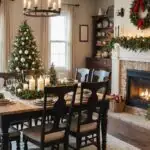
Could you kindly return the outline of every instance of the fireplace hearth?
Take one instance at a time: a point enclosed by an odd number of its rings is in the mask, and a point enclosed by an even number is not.
[[[127,100],[127,102],[126,100],[127,105],[135,107],[144,108],[142,109],[147,109],[148,105],[149,103],[150,105],[150,72],[135,70],[127,70],[127,97],[126,95]]]

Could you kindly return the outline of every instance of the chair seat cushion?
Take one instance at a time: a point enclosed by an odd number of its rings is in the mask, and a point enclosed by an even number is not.
[[[23,134],[29,138],[40,143],[41,141],[41,126],[38,126],[34,127],[23,130]],[[45,141],[43,142],[47,143],[57,140],[63,139],[65,134],[65,132],[63,131],[60,131],[51,133],[45,135]],[[50,125],[46,125],[46,131],[50,131],[51,128]]]
[[[95,130],[97,127],[97,122],[91,122],[93,123],[89,123],[81,125],[80,126],[80,132],[83,132],[81,133],[86,132],[87,132]],[[77,132],[77,121],[73,121],[71,125],[71,129],[69,129],[73,132]]]
[[[12,127],[10,127],[8,132],[9,134],[9,138],[15,138],[20,137],[20,132],[16,129]],[[2,135],[2,131],[0,127],[0,135]]]

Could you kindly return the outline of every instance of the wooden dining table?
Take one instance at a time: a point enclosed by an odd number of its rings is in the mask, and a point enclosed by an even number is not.
[[[42,116],[43,108],[34,104],[35,100],[22,100],[15,96],[11,95],[8,91],[2,90],[0,93],[4,93],[6,99],[10,99],[12,102],[12,104],[10,104],[2,106],[0,104],[0,117],[1,121],[0,122],[2,134],[2,150],[8,150],[9,148],[9,143],[8,130],[12,123],[13,124],[15,122],[20,122],[24,120],[29,120],[33,118],[37,118]],[[107,113],[103,113],[101,119],[101,123],[102,141],[102,149],[105,150],[106,148],[106,143],[107,125]],[[106,96],[106,99],[109,99],[104,101],[99,101],[100,107],[101,108],[109,108],[109,102],[110,96]],[[80,105],[79,99],[79,95],[77,94],[78,96],[76,97],[75,106],[78,109]],[[49,106],[49,111],[51,111],[53,107],[54,106]],[[99,99],[101,99],[102,95],[103,94],[98,94]],[[70,101],[67,101],[67,106],[71,105],[70,104]]]

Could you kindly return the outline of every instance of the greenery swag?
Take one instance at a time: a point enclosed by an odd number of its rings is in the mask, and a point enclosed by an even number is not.
[[[123,37],[125,36],[121,37],[113,38],[110,43],[110,47],[113,48],[114,48],[114,44],[117,43],[121,45],[119,46],[121,46],[132,51],[137,52],[146,52],[150,50],[150,37]]]
[[[150,4],[149,0],[134,0],[131,6],[130,11],[130,19],[132,23],[140,29],[144,29],[150,27]],[[141,7],[142,12],[147,11],[148,11],[148,12],[145,18],[141,18],[139,14],[139,12]]]

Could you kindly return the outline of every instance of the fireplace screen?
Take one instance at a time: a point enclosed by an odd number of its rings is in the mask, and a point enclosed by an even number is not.
[[[141,108],[145,108],[145,110],[150,102],[150,72],[140,71],[132,70],[128,70],[127,73],[127,104],[133,106]]]

